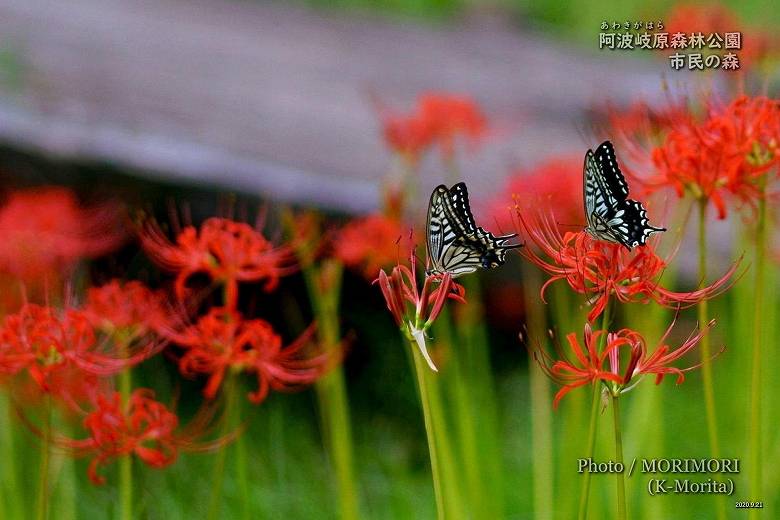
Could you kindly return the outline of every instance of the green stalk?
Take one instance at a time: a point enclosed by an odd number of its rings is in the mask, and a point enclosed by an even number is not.
[[[593,386],[591,410],[589,423],[588,444],[588,458],[592,458],[595,447],[598,413],[600,401],[600,394],[601,386],[598,381],[594,381]],[[578,519],[583,520],[587,518],[590,486],[590,472],[585,472],[583,476],[583,481],[581,491],[580,503],[578,515]]]
[[[49,473],[50,453],[50,443],[52,415],[51,397],[48,392],[45,397],[44,406],[44,419],[40,466],[39,471],[39,483],[37,500],[36,517],[37,520],[46,520],[48,516]]]
[[[432,432],[437,441],[435,442],[445,508],[444,513],[447,518],[451,519],[468,517],[467,508],[463,502],[460,487],[462,470],[457,467],[450,434],[451,429],[447,423],[444,404],[441,392],[441,377],[429,369],[426,364],[422,367],[425,369],[424,376],[427,386],[427,392],[432,423]],[[415,350],[419,355],[419,350]]]
[[[437,511],[437,518],[441,520],[445,518],[444,511],[444,505],[439,464],[437,453],[436,438],[433,427],[433,420],[429,401],[427,381],[425,375],[425,371],[429,370],[427,364],[423,359],[415,344],[412,343],[411,346],[421,403],[422,405],[430,458],[433,482]]]
[[[588,438],[588,449],[587,458],[592,458],[595,450],[598,414],[599,410],[601,385],[598,381],[594,381],[592,399]],[[590,472],[584,472],[583,479],[578,517],[581,520],[587,519],[588,509],[590,486]],[[608,330],[610,317],[610,305],[608,301],[604,309],[602,317],[602,330]],[[606,334],[602,334],[603,341],[606,341]],[[600,351],[601,345],[598,346]]]
[[[248,520],[251,518],[250,511],[250,499],[249,484],[247,464],[247,456],[246,439],[245,435],[240,435],[236,441],[235,449],[236,471],[237,480],[239,484],[241,497],[241,519]],[[241,410],[244,405],[244,401],[241,398],[242,391],[240,381],[236,380],[236,384],[233,392],[237,395],[235,413],[236,417],[242,417],[243,414]]]
[[[451,313],[444,309],[434,326],[434,336],[442,343],[449,346],[448,369],[441,374],[441,385],[454,405],[454,415],[460,459],[465,477],[457,480],[467,483],[469,514],[480,519],[502,517],[504,488],[499,454],[497,449],[500,445],[497,425],[494,386],[490,365],[487,336],[485,329],[479,279],[475,277],[464,278],[463,284],[469,296],[469,304],[460,308],[457,321],[453,323]],[[459,348],[450,348],[457,344]]]
[[[715,401],[712,378],[710,336],[705,334],[700,341],[700,348],[702,364],[702,378],[704,389],[707,425],[711,455],[715,458],[719,458],[719,444]],[[698,237],[699,243],[699,279],[702,284],[706,284],[707,270],[707,250],[706,217],[707,203],[706,199],[701,199],[699,203]],[[705,327],[708,322],[708,301],[704,298],[698,305],[698,319],[700,327]]]
[[[229,447],[225,446],[217,452],[216,459],[212,473],[212,486],[207,516],[207,520],[214,520],[221,518],[222,494],[224,482],[226,459],[226,455]],[[222,427],[222,436],[227,436],[230,432],[234,422],[235,411],[239,397],[237,381],[238,374],[230,374],[223,385],[224,396],[226,400],[224,420]]]
[[[619,414],[619,395],[612,394],[613,417],[616,455],[616,462],[623,466],[623,455],[622,438]],[[624,471],[614,473],[616,477],[617,501],[617,516],[618,520],[624,520],[626,517],[626,501],[625,488]]]
[[[339,365],[326,374],[315,383],[321,421],[321,426],[328,454],[335,470],[338,493],[340,516],[343,520],[355,520],[359,518],[358,490],[354,469],[353,444],[350,412],[343,367]],[[303,272],[309,296],[318,325],[319,334],[325,348],[332,352],[340,348],[339,317],[339,306],[343,266],[337,260],[324,260],[318,271],[311,263],[304,267]],[[320,279],[324,273],[328,274],[327,282]]]
[[[587,412],[586,395],[580,392],[573,392],[567,396],[566,402],[561,403],[556,413],[559,418],[557,430],[557,446],[559,450],[557,460],[558,489],[566,489],[570,488],[571,461],[575,460],[581,455],[579,451],[580,447],[576,442],[566,442],[565,436],[568,432],[584,430]],[[569,291],[568,285],[557,283],[551,286],[552,296],[550,304],[550,308],[554,325],[553,331],[560,337],[565,331],[574,330],[576,324],[582,323],[583,317],[581,312],[573,312],[577,305]],[[578,507],[578,498],[576,493],[558,493],[555,498],[558,510],[562,512],[563,517],[571,518],[575,515]]]
[[[344,520],[356,520],[360,517],[358,497],[359,492],[354,469],[353,439],[348,397],[343,367],[340,363],[315,382],[321,429],[327,453],[335,471],[338,494],[340,517]],[[312,244],[303,242],[296,249],[296,254],[300,260],[309,298],[318,328],[318,333],[324,348],[332,351],[340,348],[340,321],[339,312],[343,266],[339,260],[328,258],[316,264]],[[287,211],[283,213],[283,222],[289,236],[296,236],[295,221],[291,212]]]
[[[15,424],[16,417],[12,407],[9,402],[9,394],[3,394],[0,398],[0,405],[3,411],[0,415],[6,418],[6,422],[4,427],[0,428],[0,447],[3,464],[2,465],[4,477],[3,482],[5,495],[13,499],[4,504],[5,508],[4,511],[8,518],[20,518],[23,516],[21,508],[22,500],[22,496],[19,490],[17,474],[16,458],[19,453],[15,448]]]
[[[711,456],[716,459],[720,456],[718,430],[711,361],[710,334],[706,334],[701,338],[700,347],[702,366],[702,379],[704,391],[707,427]],[[700,283],[706,284],[707,270],[707,247],[706,220],[707,200],[703,198],[699,200],[698,239],[699,245],[699,275]],[[708,315],[708,303],[706,299],[702,299],[697,308],[699,327],[705,327],[709,320]],[[726,520],[725,500],[719,499],[716,506],[716,512],[719,520]]]
[[[762,429],[761,405],[762,383],[762,334],[764,327],[764,295],[767,225],[766,220],[766,202],[762,185],[756,234],[754,309],[752,366],[751,367],[751,394],[750,415],[748,424],[750,429],[749,452],[749,497],[762,497],[762,459],[761,455]],[[750,509],[749,518],[758,518],[758,511]]]
[[[531,459],[533,480],[533,500],[534,510],[538,517],[546,518],[550,516],[554,507],[553,488],[553,452],[552,448],[553,432],[552,424],[551,389],[550,381],[541,369],[531,366],[529,370],[529,384],[530,388],[532,437],[531,442],[534,455]],[[545,324],[545,310],[539,298],[540,276],[537,270],[525,269],[524,274],[524,298],[527,311],[527,324],[529,337],[541,341],[546,341]]]
[[[484,481],[479,466],[480,458],[477,446],[477,434],[475,426],[474,411],[471,405],[468,392],[474,389],[470,379],[466,374],[466,363],[462,358],[465,352],[461,352],[456,349],[451,349],[448,370],[447,376],[455,376],[449,382],[448,388],[455,392],[455,419],[461,451],[461,457],[472,511],[478,516],[488,516],[485,502],[489,498],[482,485]],[[452,322],[442,320],[443,329],[449,329]],[[448,345],[452,345],[449,337],[442,341]],[[449,330],[446,336],[450,336]]]
[[[132,471],[133,457],[129,454],[119,459],[119,514],[120,520],[132,520],[133,516],[133,480]],[[119,387],[123,406],[127,406],[130,398],[132,383],[132,377],[131,368],[127,368],[119,374]]]

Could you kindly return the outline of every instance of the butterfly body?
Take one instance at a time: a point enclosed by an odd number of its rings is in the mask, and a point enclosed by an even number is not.
[[[521,245],[506,245],[516,234],[496,236],[482,228],[477,226],[470,208],[467,189],[465,183],[458,183],[449,188],[444,185],[439,185],[434,189],[430,199],[427,218],[427,245],[430,262],[427,274],[440,274],[449,273],[453,277],[473,272],[480,268],[486,269],[500,267],[505,261],[505,256],[507,251]]]
[[[610,141],[604,141],[595,151],[589,150],[586,154],[583,168],[584,202],[587,225],[584,229],[596,239],[623,245],[628,249],[645,244],[648,238],[654,233],[665,231],[665,228],[655,227],[649,224],[646,211],[640,202],[628,198],[629,190],[625,178],[619,168],[613,147]]]

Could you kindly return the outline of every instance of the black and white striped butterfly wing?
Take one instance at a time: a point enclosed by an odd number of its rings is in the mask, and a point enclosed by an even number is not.
[[[611,199],[616,202],[627,199],[629,193],[629,189],[624,175],[618,165],[614,148],[610,141],[605,141],[595,150],[594,157],[598,164],[601,175],[600,177],[606,185],[606,189]]]
[[[469,203],[468,194],[465,184],[459,183],[448,189],[443,184],[434,189],[430,201],[428,213],[427,241],[429,258],[431,263],[428,272],[434,274],[450,273],[454,277],[473,272],[480,268],[497,267],[504,263],[507,250],[518,246],[505,243],[516,235],[508,235],[496,237],[491,233],[476,225]]]
[[[609,141],[605,141],[594,152],[587,150],[583,172],[584,202],[587,223],[586,231],[599,240],[621,244],[630,249],[638,245],[644,245],[648,237],[656,232],[665,231],[665,228],[657,228],[649,225],[644,207],[637,201],[628,198],[629,190],[626,180],[618,165],[613,146]]]
[[[446,244],[451,244],[456,237],[445,211],[445,204],[449,196],[449,191],[445,186],[441,185],[434,189],[430,199],[427,217],[427,227],[426,236],[428,255],[432,264],[430,270],[433,272],[442,272],[442,267],[439,263],[439,259],[443,258],[443,252]]]
[[[616,230],[621,243],[630,249],[640,245],[645,245],[646,241],[653,233],[665,231],[665,228],[660,228],[650,225],[647,216],[647,212],[640,202],[630,199],[628,199],[620,204],[619,209],[612,223],[612,229]]]
[[[471,210],[470,205],[467,188],[464,182],[453,185],[449,190],[450,210],[453,214],[457,222],[460,226],[464,234],[473,234],[477,232],[477,226]]]

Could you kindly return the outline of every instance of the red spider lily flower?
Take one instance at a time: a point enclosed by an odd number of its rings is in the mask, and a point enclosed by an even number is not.
[[[551,276],[540,291],[543,301],[546,288],[556,280],[565,280],[574,291],[588,297],[588,302],[594,306],[588,316],[588,321],[593,322],[603,311],[612,295],[622,303],[632,302],[645,303],[651,300],[665,306],[690,306],[706,298],[713,297],[728,288],[729,282],[737,267],[738,261],[719,279],[710,286],[689,292],[675,292],[659,286],[659,279],[667,263],[657,256],[650,244],[629,251],[620,245],[596,240],[583,230],[577,233],[567,232],[562,236],[557,227],[544,218],[529,223],[518,210],[521,226],[539,251],[531,247],[524,248],[520,253]]]
[[[57,372],[74,369],[82,371],[87,376],[110,376],[142,361],[157,351],[149,345],[141,345],[135,349],[119,348],[114,341],[103,340],[96,332],[91,322],[84,312],[71,308],[61,311],[35,304],[25,304],[19,312],[5,317],[0,328],[0,373],[15,374],[25,370],[44,392],[58,393],[64,390],[54,384]]]
[[[416,257],[411,254],[411,268],[400,264],[396,265],[389,276],[382,269],[375,283],[379,284],[388,308],[398,325],[410,341],[414,341],[431,369],[438,371],[428,353],[424,335],[439,315],[448,298],[465,304],[465,289],[454,281],[449,273],[442,275],[426,275],[422,288],[419,291],[416,274]]]
[[[647,374],[655,374],[655,384],[660,384],[667,373],[676,375],[676,385],[684,382],[684,373],[700,367],[702,363],[698,363],[686,368],[678,368],[671,365],[694,348],[711,327],[715,325],[715,320],[711,320],[705,329],[691,334],[678,348],[674,349],[664,344],[675,322],[670,325],[654,351],[650,355],[647,351],[644,339],[637,335],[637,339],[632,348],[632,359],[628,366],[634,369],[626,372],[623,384],[627,385],[632,377],[641,376]],[[716,355],[725,350],[723,347]]]
[[[727,213],[725,198],[727,194],[734,195],[739,201],[753,206],[761,193],[757,185],[758,178],[780,163],[778,148],[780,141],[780,103],[770,98],[741,96],[722,108],[710,102],[707,116],[701,122],[691,116],[678,124],[668,133],[663,144],[652,151],[652,160],[657,173],[644,181],[649,190],[673,186],[679,197],[683,196],[686,190],[699,200],[711,201],[717,209],[719,218],[725,218]]]
[[[161,292],[151,290],[142,283],[137,281],[124,282],[115,279],[99,287],[92,287],[87,290],[86,300],[83,311],[94,327],[110,335],[115,334],[120,335],[128,344],[140,338],[148,337],[165,323],[166,313],[164,306],[164,297]]]
[[[96,257],[108,253],[120,245],[126,237],[122,224],[123,220],[121,211],[114,204],[106,203],[83,208],[72,191],[54,186],[11,192],[0,209],[0,277],[24,281],[27,299],[43,296],[45,282],[54,284],[69,274],[81,259]],[[24,302],[16,300],[8,300],[7,310],[15,310]],[[5,291],[14,295],[17,291]]]
[[[584,349],[575,333],[567,334],[567,341],[574,358],[570,358],[559,346],[560,359],[555,359],[541,347],[534,350],[534,358],[548,377],[562,385],[553,402],[553,407],[557,408],[562,398],[575,388],[602,381],[614,396],[630,391],[645,374],[656,374],[656,384],[660,384],[666,374],[676,374],[678,384],[684,381],[684,373],[699,367],[701,363],[685,368],[679,368],[672,365],[696,346],[709,328],[715,324],[714,320],[708,324],[707,329],[690,335],[681,346],[673,349],[665,342],[675,322],[671,324],[653,352],[648,354],[645,340],[638,332],[625,328],[613,333],[603,330],[593,331],[587,322],[583,332]],[[606,340],[603,349],[599,352],[599,344],[604,335]],[[627,354],[621,356],[621,350]],[[625,363],[622,367],[621,360]]]
[[[575,333],[568,334],[566,338],[575,359],[570,359],[561,351],[561,359],[555,360],[544,349],[538,348],[534,351],[534,358],[548,377],[564,386],[554,396],[553,407],[557,409],[560,401],[565,395],[576,388],[599,381],[611,381],[619,384],[622,380],[619,375],[611,371],[605,364],[613,352],[617,352],[619,348],[630,345],[628,339],[619,334],[609,334],[602,330],[592,332],[590,324],[586,323],[583,335],[585,347],[582,347]],[[599,343],[601,336],[607,334],[606,344],[603,350],[599,353]]]
[[[14,401],[20,407],[30,410],[36,410],[46,409],[50,404],[57,406],[59,411],[70,418],[82,411],[85,407],[93,403],[96,396],[111,389],[111,381],[107,378],[83,370],[74,365],[65,364],[47,374],[45,390],[31,377],[18,377],[8,380]],[[48,397],[55,397],[53,401],[48,401]],[[25,376],[28,374],[19,374]]]
[[[373,279],[376,273],[383,268],[388,268],[396,263],[399,257],[405,257],[410,253],[412,240],[409,229],[404,227],[401,221],[378,214],[352,220],[336,234],[333,241],[334,255],[343,262],[345,266],[358,270],[369,280]]]
[[[177,297],[183,298],[186,292],[186,284],[190,277],[203,272],[226,287],[226,302],[232,305],[237,299],[237,282],[265,281],[265,291],[273,290],[278,284],[279,278],[295,271],[293,254],[289,247],[275,247],[258,231],[248,224],[224,218],[213,217],[208,219],[197,229],[193,226],[187,226],[177,235],[175,243],[171,242],[153,221],[147,221],[140,231],[141,245],[154,261],[164,269],[176,273],[175,290]]]
[[[498,229],[515,228],[513,209],[517,206],[522,207],[524,211],[539,212],[537,211],[552,209],[555,220],[562,229],[568,227],[580,227],[584,225],[581,208],[583,196],[581,186],[583,163],[582,156],[554,157],[530,169],[516,169],[511,173],[499,195],[490,203],[488,209],[490,217],[495,221]]]
[[[416,163],[433,143],[433,138],[426,121],[415,115],[409,116],[385,114],[382,123],[384,140],[389,148],[409,160],[412,164]]]
[[[392,113],[385,109],[381,113],[383,132],[387,145],[394,151],[408,158],[413,164],[430,148],[438,145],[444,158],[449,160],[454,155],[457,138],[464,138],[473,145],[479,142],[487,133],[487,119],[471,97],[437,92],[432,92],[419,95],[416,109],[413,113],[404,116]]]
[[[705,5],[693,4],[676,4],[666,17],[668,21],[665,29],[670,35],[680,32],[687,34],[702,32],[706,38],[711,33],[742,32],[741,47],[739,52],[741,70],[769,56],[773,49],[775,42],[772,36],[756,27],[746,27],[738,18],[734,12],[724,5],[715,3]]]
[[[247,395],[250,401],[257,404],[264,400],[270,389],[284,391],[311,384],[332,366],[338,353],[321,353],[313,356],[305,354],[306,347],[310,345],[313,332],[312,326],[290,345],[283,347],[281,338],[267,321],[260,319],[245,320],[237,311],[222,307],[213,307],[194,324],[169,328],[163,332],[168,339],[185,350],[179,360],[179,369],[184,376],[191,377],[201,374],[208,375],[208,381],[203,393],[207,399],[215,398],[227,371],[252,373],[257,377],[258,390]]]
[[[445,158],[450,158],[454,155],[456,138],[463,137],[475,145],[487,132],[487,120],[475,101],[468,96],[463,96],[440,93],[428,93],[421,96],[418,101],[419,116],[427,123],[430,131],[441,150],[442,154]]]
[[[667,90],[665,103],[653,106],[642,100],[633,103],[626,107],[618,107],[608,104],[597,111],[601,112],[605,121],[605,132],[617,142],[621,151],[621,165],[625,174],[640,183],[645,181],[643,172],[650,171],[653,167],[650,150],[662,144],[670,130],[691,119],[688,97],[675,97]]]
[[[102,485],[107,480],[98,472],[101,468],[122,457],[136,456],[150,467],[161,468],[171,465],[177,459],[179,451],[212,451],[222,447],[239,435],[237,431],[207,442],[196,442],[197,437],[205,434],[213,417],[213,409],[202,408],[186,427],[180,427],[179,417],[165,405],[156,400],[152,389],[140,388],[133,391],[124,403],[120,392],[101,393],[94,396],[92,410],[84,413],[83,424],[88,434],[87,438],[75,439],[58,434],[45,436],[55,445],[71,452],[77,457],[92,457],[86,473],[94,485]],[[41,430],[28,419],[23,410],[19,409],[19,414],[24,423],[37,435],[42,436]]]
[[[106,479],[98,474],[98,469],[115,459],[133,454],[151,467],[160,468],[170,465],[176,460],[178,452],[175,434],[179,422],[178,417],[164,405],[154,400],[154,393],[147,389],[137,389],[131,395],[126,406],[122,405],[121,395],[117,392],[108,397],[98,396],[96,409],[84,419],[84,425],[90,433],[90,437],[80,442],[74,442],[72,447],[95,454],[88,467],[88,476],[94,484],[103,484]]]
[[[664,105],[654,106],[643,100],[633,102],[627,107],[618,107],[608,104],[603,110],[609,132],[612,135],[625,136],[631,138],[638,136],[653,138],[663,137],[666,131],[683,119],[689,117],[688,100],[684,97],[677,99],[673,98],[669,95]]]

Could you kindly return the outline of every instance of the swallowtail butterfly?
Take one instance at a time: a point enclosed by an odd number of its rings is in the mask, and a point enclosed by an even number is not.
[[[651,234],[667,230],[649,225],[646,210],[639,201],[628,199],[629,189],[624,176],[619,168],[613,146],[610,141],[604,141],[594,151],[590,150],[586,153],[583,168],[584,202],[587,225],[585,230],[596,239],[621,244],[630,250],[635,246],[644,245]]]
[[[426,274],[440,274],[449,273],[454,277],[473,272],[480,268],[497,268],[505,262],[506,251],[522,245],[506,245],[507,241],[518,235],[512,234],[497,237],[481,227],[477,227],[470,207],[466,185],[461,182],[448,189],[445,185],[439,185],[434,189],[430,199],[427,217],[427,246],[430,265]]]

